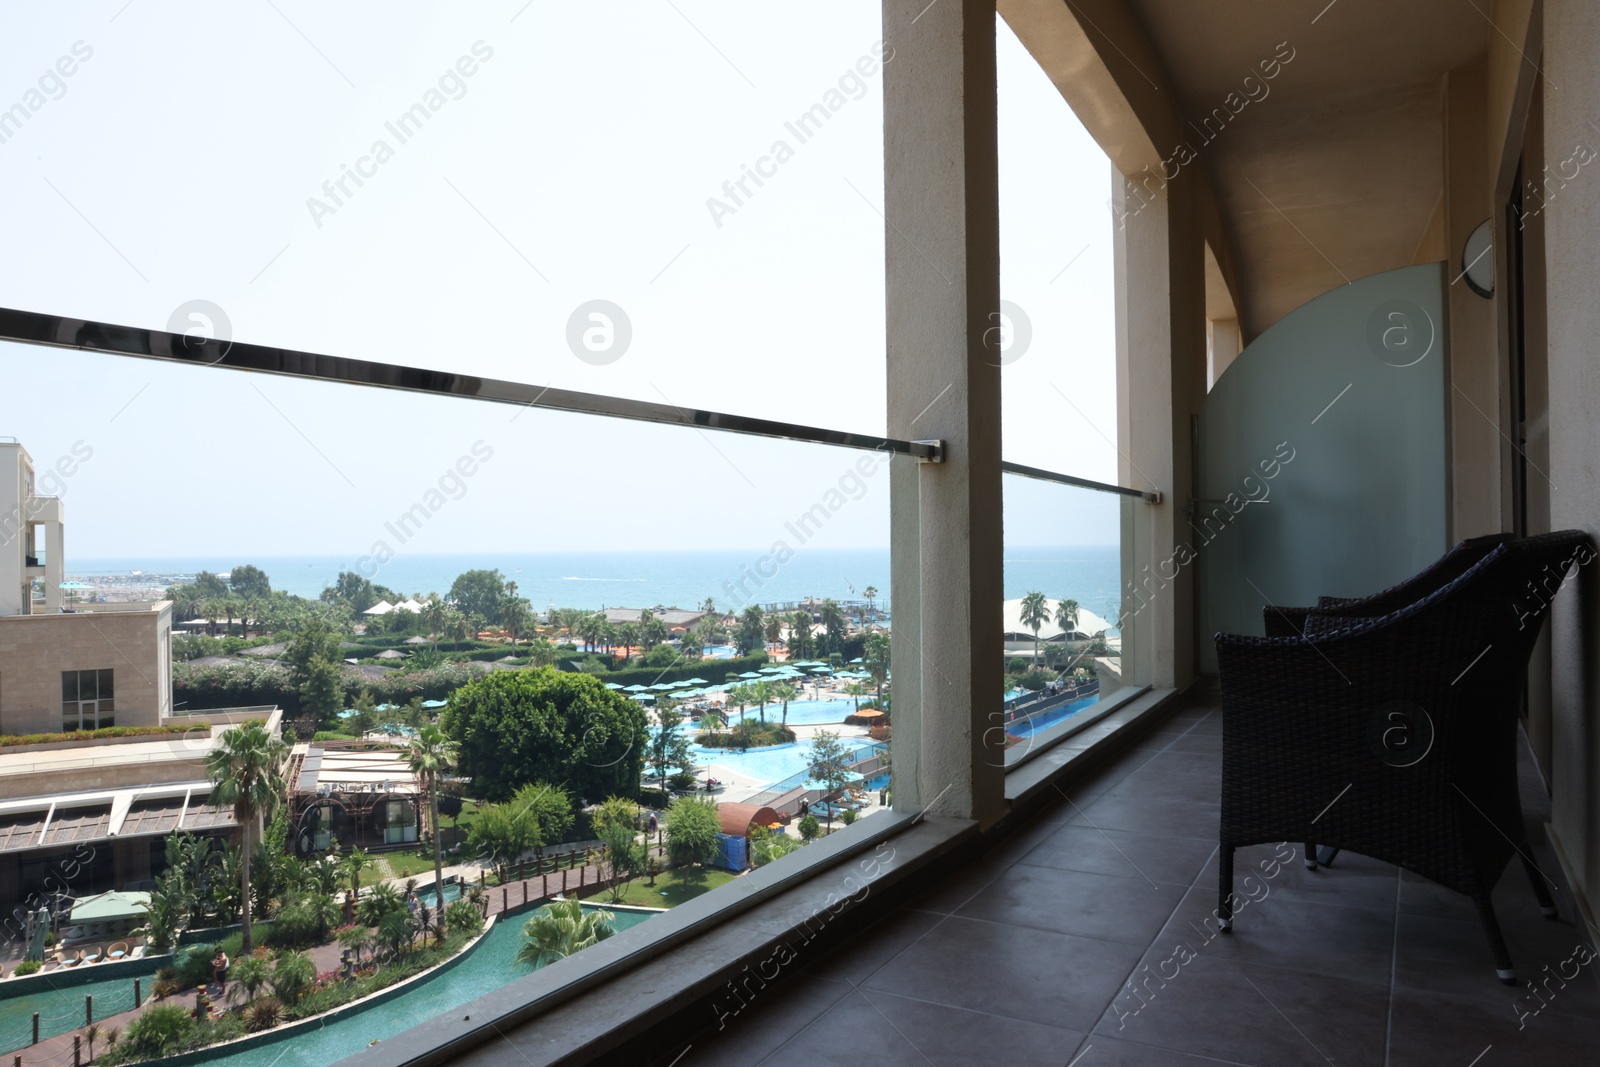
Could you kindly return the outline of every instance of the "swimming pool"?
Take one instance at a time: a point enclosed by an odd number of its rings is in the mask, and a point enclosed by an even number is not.
[[[755,779],[762,784],[771,784],[808,769],[811,748],[811,742],[797,742],[743,751],[691,746],[692,759],[701,766],[711,765],[720,766]]]
[[[132,1009],[134,979],[142,979],[142,995],[148,999],[153,988],[152,976],[156,965],[153,961],[149,969],[102,980],[41,989],[34,985],[33,992],[10,995],[0,1001],[0,1050],[9,1051],[25,1047],[32,1042],[32,1014],[39,1012],[41,1040],[71,1031],[85,1024],[85,996],[93,995],[96,1018],[105,1018]]]
[[[223,1067],[322,1067],[366,1049],[374,1040],[383,1041],[532,972],[530,967],[513,964],[522,940],[521,929],[530,912],[500,920],[469,957],[455,967],[386,1002],[310,1030],[234,1054],[204,1061]],[[619,932],[641,923],[655,913],[615,911],[613,925]]]
[[[1099,701],[1099,693],[1092,696],[1075,700],[1035,716],[1031,721],[1008,724],[1005,729],[1008,735],[1024,738],[1029,738],[1058,724]]]

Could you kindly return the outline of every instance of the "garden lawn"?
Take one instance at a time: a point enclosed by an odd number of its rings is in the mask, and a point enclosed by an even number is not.
[[[693,867],[673,869],[663,872],[656,877],[654,887],[649,886],[649,877],[637,878],[628,888],[620,903],[629,905],[659,908],[676,906],[733,880],[739,876],[732,872],[713,868]],[[603,907],[611,903],[611,893],[607,891],[585,899],[587,903]]]

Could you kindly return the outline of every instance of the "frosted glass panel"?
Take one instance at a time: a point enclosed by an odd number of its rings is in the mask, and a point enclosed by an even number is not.
[[[1445,358],[1442,311],[1443,267],[1432,263],[1378,274],[1331,291],[1292,312],[1249,345],[1220,378],[1202,406],[1198,422],[1198,485],[1189,543],[1198,551],[1202,670],[1217,670],[1212,636],[1216,631],[1261,634],[1261,604],[1313,604],[1318,595],[1354,596],[1374,592],[1420,570],[1446,550]]]

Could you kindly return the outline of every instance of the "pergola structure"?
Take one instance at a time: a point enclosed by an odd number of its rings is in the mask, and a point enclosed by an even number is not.
[[[418,841],[421,825],[420,784],[406,762],[405,751],[389,743],[373,741],[342,741],[295,745],[291,758],[290,777],[291,787],[290,812],[295,828],[292,846],[297,855],[306,856],[332,848],[336,839],[340,848],[357,847],[370,850],[398,847]]]

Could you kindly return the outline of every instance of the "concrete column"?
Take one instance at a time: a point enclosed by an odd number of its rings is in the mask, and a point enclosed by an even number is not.
[[[1181,687],[1193,679],[1196,670],[1194,565],[1180,566],[1171,580],[1161,578],[1188,557],[1178,547],[1193,544],[1185,510],[1193,492],[1192,419],[1206,391],[1203,243],[1196,226],[1193,183],[1180,178],[1153,194],[1147,187],[1134,190],[1113,170],[1118,371],[1119,482],[1162,492],[1161,504],[1125,504],[1123,530],[1123,683]]]
[[[1207,388],[1211,388],[1242,350],[1242,335],[1237,318],[1218,318],[1209,321],[1208,369]]]
[[[58,612],[62,606],[63,596],[60,586],[64,580],[64,521],[52,521],[45,524],[46,537],[45,596],[45,611],[50,612]]]
[[[883,7],[888,413],[890,435],[946,442],[943,464],[892,464],[896,807],[990,822],[1003,811],[1003,731],[985,732],[999,721],[1002,672],[1002,522],[998,329],[999,291],[994,4],[973,0],[885,0]]]

